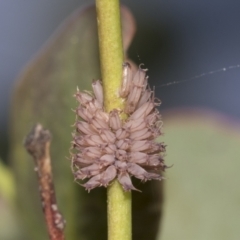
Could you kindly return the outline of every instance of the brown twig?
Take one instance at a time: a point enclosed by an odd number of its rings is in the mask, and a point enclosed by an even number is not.
[[[44,213],[49,235],[51,240],[64,240],[64,234],[63,232],[65,224],[65,221],[59,211],[57,206],[56,201],[54,186],[52,177],[51,162],[49,151],[50,147],[51,135],[49,131],[44,129],[40,124],[37,124],[31,131],[27,136],[24,144],[27,150],[34,159],[36,167],[35,167],[38,177],[39,185],[39,189],[41,197],[43,211]]]

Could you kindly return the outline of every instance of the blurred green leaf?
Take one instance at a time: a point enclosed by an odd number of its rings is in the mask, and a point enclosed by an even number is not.
[[[13,205],[8,202],[0,193],[0,210],[1,214],[0,221],[0,239],[5,240],[24,240],[24,238],[22,238],[22,233],[20,229],[19,223],[17,218],[15,208],[14,210]]]
[[[14,199],[15,195],[15,188],[13,176],[10,170],[2,163],[1,158],[0,160],[0,214],[0,239],[8,240],[21,239],[21,234],[17,219],[15,210],[13,204]]]
[[[9,203],[13,203],[15,196],[15,185],[13,175],[10,169],[6,168],[8,167],[4,165],[1,159],[0,160],[0,195],[4,197]]]
[[[176,239],[193,240],[238,240],[240,235],[239,221],[240,211],[240,195],[239,188],[240,176],[239,172],[240,166],[240,125],[222,116],[207,112],[183,111],[185,110],[167,114],[163,114],[164,120],[164,140],[168,146],[167,151],[166,161],[168,165],[175,164],[172,168],[168,169],[166,173],[165,188],[165,200],[162,233],[159,239],[164,240]]]
[[[17,191],[18,205],[21,210],[22,221],[28,231],[27,232],[28,239],[48,239],[39,197],[37,181],[33,170],[34,166],[33,161],[22,146],[23,139],[33,125],[38,122],[50,130],[53,136],[51,151],[53,168],[54,180],[60,209],[67,221],[66,235],[70,239],[74,239],[78,235],[77,231],[82,231],[83,219],[78,216],[87,217],[85,211],[87,202],[80,197],[80,200],[84,202],[82,210],[75,210],[78,203],[78,194],[81,195],[83,191],[76,191],[77,185],[73,183],[73,177],[69,167],[70,163],[68,160],[72,129],[71,124],[73,124],[75,116],[71,110],[76,104],[72,97],[78,85],[81,89],[90,89],[91,79],[96,78],[100,75],[98,65],[96,24],[95,21],[95,13],[92,8],[87,8],[76,12],[64,23],[41,51],[35,59],[31,61],[21,75],[16,87],[12,104],[12,108],[10,134],[10,157],[14,167],[17,185]],[[95,208],[99,208],[98,203]]]

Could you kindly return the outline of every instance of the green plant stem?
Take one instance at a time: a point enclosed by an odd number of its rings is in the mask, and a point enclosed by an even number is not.
[[[110,111],[115,108],[123,108],[123,100],[119,97],[118,90],[121,86],[122,74],[122,66],[124,57],[123,54],[123,49],[121,28],[120,13],[119,4],[119,0],[96,0],[97,13],[98,31],[99,41],[100,57],[101,71],[103,83],[104,93],[104,106],[106,111]]]
[[[109,112],[114,109],[123,109],[124,105],[123,101],[119,96],[119,91],[122,79],[122,64],[124,59],[123,50],[122,37],[119,0],[96,0],[98,31],[99,38],[100,60],[104,94],[104,104],[105,110]],[[115,180],[108,188],[107,194],[108,202],[108,240],[130,240],[132,233],[131,224],[132,226],[131,211],[131,192],[124,192],[117,180]]]
[[[122,188],[122,187],[117,180],[115,180],[112,185],[108,187],[108,240],[120,240],[118,239],[127,240],[131,240],[132,238],[132,225],[131,210],[132,212],[131,205],[131,192],[124,192]]]

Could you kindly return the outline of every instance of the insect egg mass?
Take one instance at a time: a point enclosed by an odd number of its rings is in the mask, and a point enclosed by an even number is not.
[[[79,104],[76,110],[77,120],[75,124],[76,130],[73,137],[72,145],[74,152],[72,155],[72,163],[75,179],[86,180],[82,185],[89,191],[94,188],[102,186],[107,187],[116,177],[125,191],[138,190],[132,185],[131,177],[135,177],[143,181],[162,179],[161,172],[165,170],[166,166],[163,159],[163,154],[165,151],[165,144],[154,141],[161,135],[161,129],[162,123],[160,114],[156,107],[160,105],[160,101],[154,97],[154,93],[150,88],[148,84],[147,70],[139,67],[134,75],[129,63],[123,63],[123,70],[122,85],[119,91],[119,97],[123,98],[125,102],[125,106],[124,110],[114,109],[109,113],[104,111],[103,98],[103,90],[101,82],[97,80],[92,83],[93,93],[77,91],[75,97]],[[126,120],[121,119],[122,112],[127,116]]]

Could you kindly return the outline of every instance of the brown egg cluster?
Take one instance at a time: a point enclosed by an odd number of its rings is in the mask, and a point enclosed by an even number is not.
[[[103,100],[103,90],[100,80],[92,82],[93,93],[77,91],[75,97],[79,103],[76,112],[78,118],[75,124],[76,128],[72,142],[75,152],[72,156],[72,163],[75,179],[79,180],[89,179],[83,185],[89,191],[96,187],[102,186],[107,187],[116,177],[125,191],[137,190],[132,184],[131,177],[133,176],[143,181],[152,180],[152,179],[161,180],[162,176],[160,174],[166,167],[162,158],[165,151],[165,144],[155,142],[156,138],[161,135],[161,128],[162,124],[159,112],[156,107],[161,104],[154,96],[154,92],[148,87],[148,78],[146,75],[146,69],[139,68],[134,75],[128,62],[123,64],[123,72],[122,85],[118,95],[125,101],[125,110],[114,109],[109,113],[104,111]],[[128,117],[125,121],[120,118],[120,113],[125,113]]]

